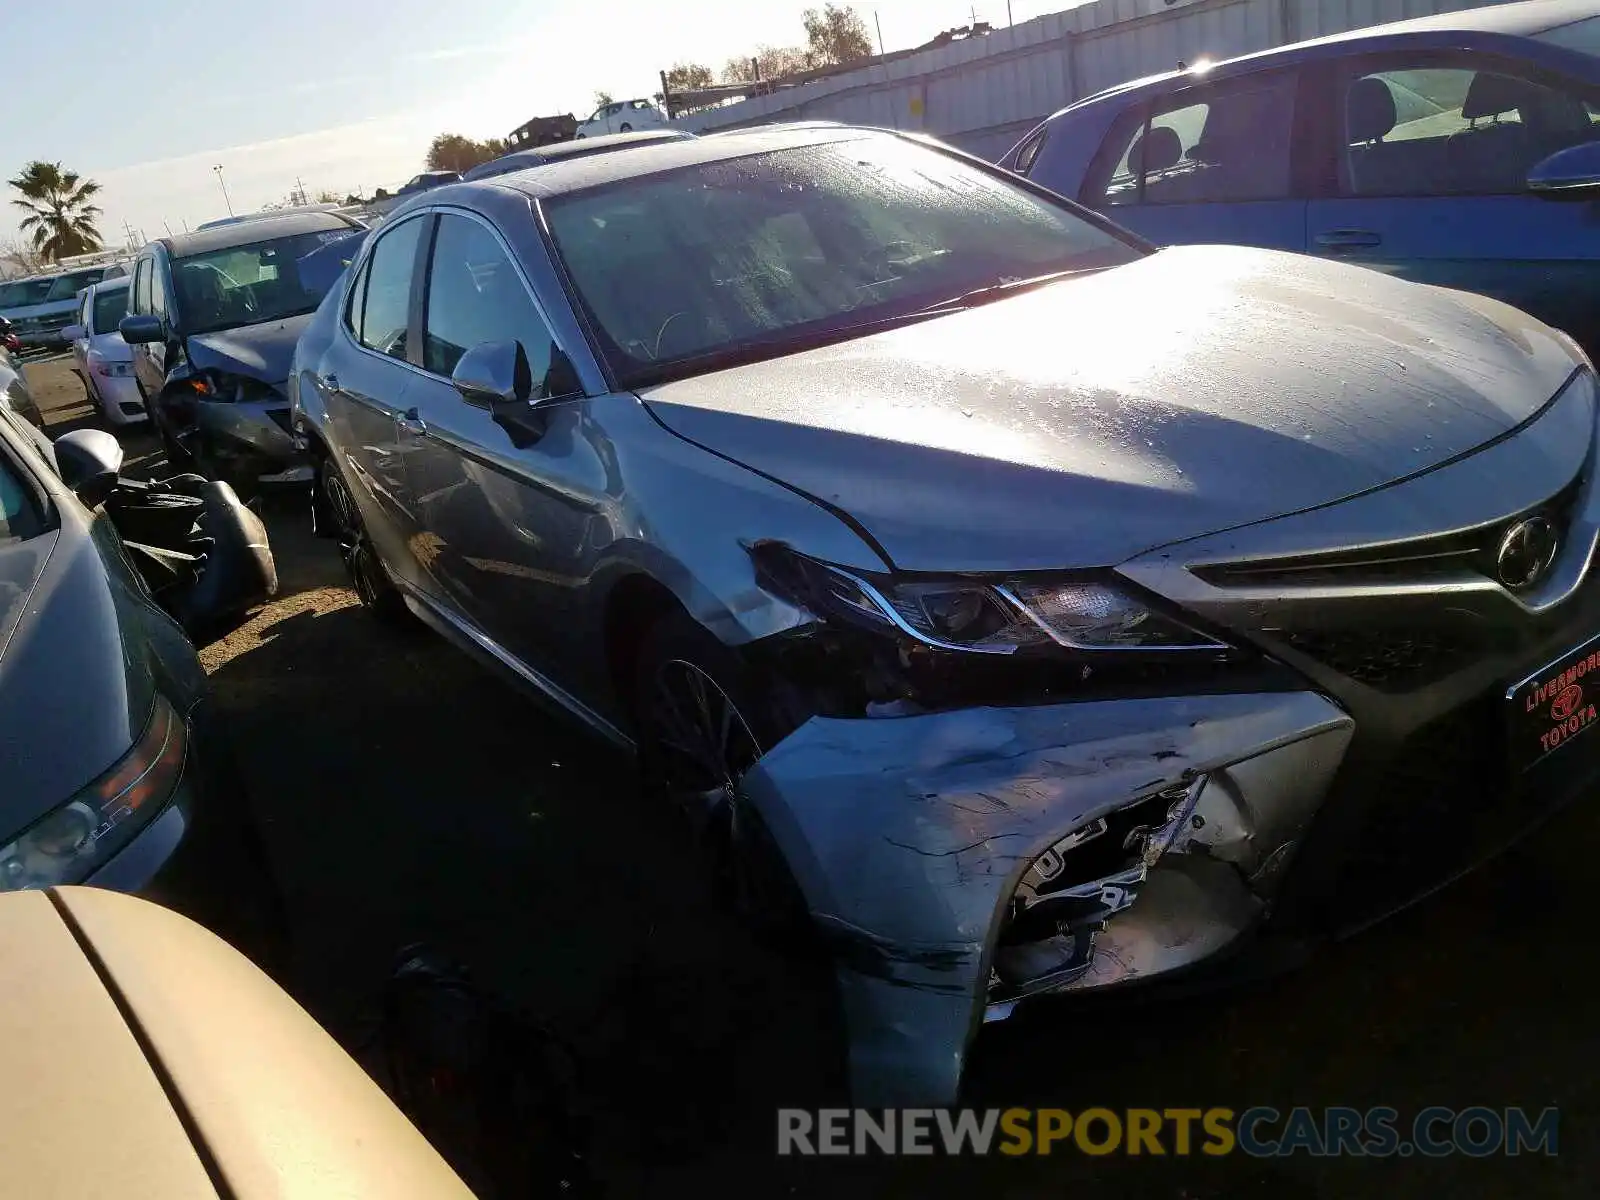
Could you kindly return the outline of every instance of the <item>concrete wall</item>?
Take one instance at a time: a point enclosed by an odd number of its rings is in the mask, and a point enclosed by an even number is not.
[[[803,119],[827,119],[931,133],[975,153],[997,158],[1041,118],[1079,98],[1127,80],[1165,71],[1202,57],[1219,59],[1336,32],[1412,17],[1481,6],[1486,0],[1176,0],[1098,0],[1077,8],[1048,15],[991,34],[681,118],[678,125],[698,131]]]

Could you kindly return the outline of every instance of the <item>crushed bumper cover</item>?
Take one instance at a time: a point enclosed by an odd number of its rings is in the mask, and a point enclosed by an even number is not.
[[[1040,993],[1128,984],[1197,964],[1223,950],[1266,915],[1285,865],[1328,789],[1354,728],[1351,719],[1323,696],[1308,691],[1103,701],[1019,708],[985,708],[885,719],[812,718],[767,754],[744,778],[741,788],[774,835],[836,960],[854,1102],[867,1105],[948,1104],[956,1100],[968,1045],[985,1020],[1003,1016],[1017,999]],[[1110,897],[1080,960],[1042,979],[1038,990],[994,991],[996,947],[1025,873],[1077,831],[1106,828],[1106,819],[1165,794],[1180,796],[1162,830],[1141,829],[1136,865],[1094,885]]]

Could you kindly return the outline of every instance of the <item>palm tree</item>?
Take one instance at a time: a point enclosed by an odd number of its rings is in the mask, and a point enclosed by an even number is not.
[[[98,182],[83,179],[74,172],[63,170],[60,164],[35,161],[28,164],[20,175],[7,182],[22,196],[11,203],[29,214],[19,222],[21,230],[30,237],[35,250],[49,262],[102,248],[101,235],[93,222],[103,211],[89,201],[101,190]]]

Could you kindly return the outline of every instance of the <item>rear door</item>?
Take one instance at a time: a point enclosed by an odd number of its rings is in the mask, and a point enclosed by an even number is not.
[[[152,344],[139,344],[132,347],[135,379],[148,407],[152,399],[160,393],[164,380]],[[153,255],[146,254],[137,260],[130,290],[129,315],[149,315],[153,314],[151,281],[154,261]]]
[[[1296,160],[1297,118],[1297,70],[1282,69],[1185,87],[1128,108],[1112,126],[1086,176],[1078,199],[1159,244],[1236,243],[1295,251],[1304,250],[1308,187]]]
[[[1600,88],[1536,71],[1520,61],[1475,53],[1418,51],[1352,58],[1340,64],[1334,101],[1341,120],[1329,196],[1312,201],[1309,217],[1312,252],[1356,262],[1410,279],[1489,294],[1569,331],[1594,350],[1600,340],[1600,203],[1547,201],[1525,191],[1526,174],[1543,158],[1567,147],[1600,138]]]
[[[416,519],[407,502],[407,482],[396,418],[408,401],[417,370],[408,362],[415,340],[416,304],[414,286],[417,264],[432,217],[423,213],[380,230],[350,285],[340,325],[320,365],[317,383],[325,398],[338,465],[361,511],[368,532],[387,567],[403,582],[419,587],[423,577],[416,560]]]

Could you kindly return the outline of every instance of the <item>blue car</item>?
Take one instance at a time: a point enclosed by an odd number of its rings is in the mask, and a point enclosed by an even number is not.
[[[1574,335],[1593,352],[1600,347],[1600,3],[1589,0],[1530,0],[1366,29],[1130,82],[1060,110],[1025,136],[1001,163],[1161,244],[1223,242],[1262,246],[1343,259],[1423,282],[1474,291],[1506,301]]]

